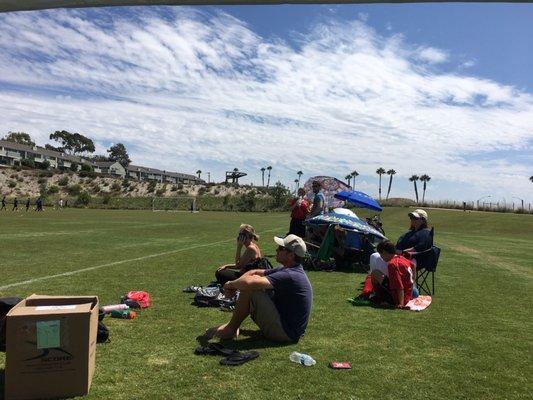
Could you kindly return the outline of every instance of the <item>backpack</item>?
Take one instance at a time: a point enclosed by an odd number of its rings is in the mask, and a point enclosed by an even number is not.
[[[245,265],[243,268],[246,272],[255,269],[273,269],[273,267],[268,258],[264,257],[260,258],[259,258],[252,262]]]
[[[97,343],[104,343],[109,341],[109,331],[107,327],[103,322],[99,321],[98,323],[97,336]]]
[[[199,307],[220,307],[220,301],[225,298],[219,287],[206,287],[198,290],[195,295],[193,303]]]
[[[135,305],[135,301],[139,307],[132,307],[135,308],[146,308],[150,307],[150,296],[148,292],[142,291],[129,291],[122,299],[122,303],[126,303],[131,307]]]
[[[24,299],[16,297],[11,297],[9,298],[1,298],[0,301],[0,351],[4,352],[6,347],[6,341],[5,322],[7,313],[18,303]]]

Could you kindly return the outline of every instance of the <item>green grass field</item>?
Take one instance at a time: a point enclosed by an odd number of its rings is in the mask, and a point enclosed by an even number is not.
[[[199,309],[191,305],[192,295],[180,292],[185,285],[209,283],[217,265],[231,261],[234,253],[234,239],[239,223],[252,223],[261,235],[260,245],[266,255],[274,255],[273,235],[285,233],[288,228],[287,214],[250,214],[203,212],[197,214],[130,211],[68,210],[61,212],[47,210],[44,214],[0,212],[0,296],[25,296],[32,293],[63,295],[98,295],[102,304],[116,303],[123,293],[133,289],[150,291],[154,305],[133,321],[106,319],[111,335],[111,343],[98,345],[96,373],[88,399],[427,399],[508,399],[531,398],[533,369],[532,290],[533,216],[439,210],[429,210],[431,223],[436,229],[436,242],[442,249],[433,304],[422,313],[350,306],[345,299],[354,295],[365,275],[353,273],[308,272],[315,292],[312,314],[306,336],[296,345],[274,346],[257,336],[253,322],[245,321],[243,333],[234,346],[241,349],[256,349],[261,353],[258,359],[237,368],[219,366],[219,357],[195,356],[196,336],[212,325],[225,322],[230,314],[214,309]],[[391,208],[382,213],[387,235],[394,240],[408,227],[407,208]],[[305,368],[290,362],[288,356],[294,350],[309,353],[317,360],[317,366]],[[333,371],[326,366],[332,360],[352,362],[353,370]],[[0,372],[3,372],[4,354],[0,353]]]

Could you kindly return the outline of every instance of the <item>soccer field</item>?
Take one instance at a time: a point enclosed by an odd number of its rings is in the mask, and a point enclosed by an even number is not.
[[[208,327],[227,321],[230,315],[217,309],[197,308],[191,304],[192,295],[180,292],[184,286],[211,282],[216,266],[233,260],[235,236],[240,223],[251,223],[261,236],[260,245],[265,255],[273,257],[275,247],[271,236],[284,234],[288,228],[288,215],[279,213],[183,213],[83,210],[67,209],[62,211],[47,210],[43,213],[0,212],[0,297],[15,296],[24,297],[32,293],[56,295],[98,295],[101,305],[116,303],[121,295],[130,290],[147,290],[151,295],[154,306],[141,312],[136,321],[104,319],[110,330],[111,343],[97,345],[97,368],[88,399],[427,399],[509,399],[530,398],[533,389],[531,381],[533,374],[532,292],[533,216],[439,210],[429,210],[430,224],[435,226],[435,241],[442,249],[433,304],[422,313],[351,306],[346,299],[355,295],[364,274],[308,272],[314,291],[313,311],[306,335],[296,345],[276,346],[257,337],[254,323],[247,319],[235,348],[259,350],[260,358],[236,368],[219,366],[219,357],[193,355],[197,337]],[[388,208],[383,213],[384,226],[388,237],[395,241],[408,227],[407,208]],[[317,366],[306,368],[290,362],[289,355],[294,350],[311,354],[317,361]],[[352,362],[352,370],[333,371],[326,366],[332,360]],[[0,390],[3,394],[4,354],[0,352]]]

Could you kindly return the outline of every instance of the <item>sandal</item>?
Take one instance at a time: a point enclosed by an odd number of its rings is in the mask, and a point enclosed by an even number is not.
[[[239,351],[227,348],[226,348],[219,343],[208,343],[207,345],[203,345],[199,346],[195,349],[195,354],[200,355],[222,355],[230,357],[240,353]]]
[[[259,353],[253,350],[251,351],[236,352],[234,355],[230,355],[222,359],[220,362],[221,365],[235,366],[243,364],[258,357]]]

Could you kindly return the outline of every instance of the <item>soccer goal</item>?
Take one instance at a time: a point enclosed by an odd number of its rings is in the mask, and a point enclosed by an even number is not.
[[[197,201],[195,196],[176,196],[172,197],[152,197],[152,211],[183,212],[189,212],[194,213],[198,212],[197,207]]]

